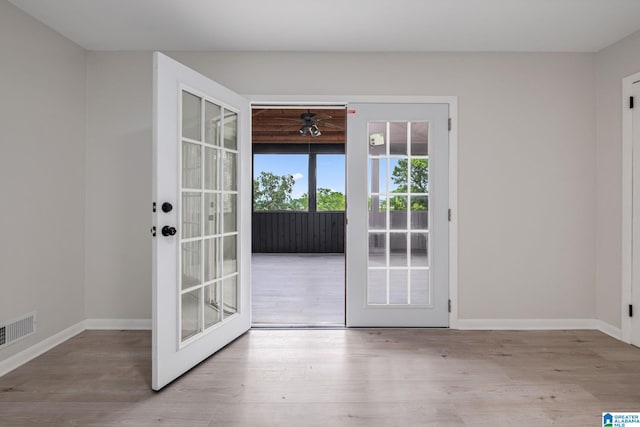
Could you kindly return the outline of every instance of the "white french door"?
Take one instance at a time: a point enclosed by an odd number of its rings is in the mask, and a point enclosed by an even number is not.
[[[448,225],[448,123],[449,115],[448,104],[363,104],[348,104],[347,136],[347,327],[437,327],[448,326],[448,256],[449,252]]]
[[[626,314],[623,308],[623,316],[629,316],[631,330],[630,343],[636,346],[640,346],[640,318],[639,314],[640,306],[640,105],[640,81],[632,83],[632,94],[635,106],[631,110],[632,136],[632,154],[633,152],[632,164],[632,237],[631,296],[630,306]]]
[[[245,332],[250,328],[250,176],[250,108],[248,100],[164,55],[154,53],[154,101],[153,156],[154,160],[153,273],[152,389],[158,390]]]

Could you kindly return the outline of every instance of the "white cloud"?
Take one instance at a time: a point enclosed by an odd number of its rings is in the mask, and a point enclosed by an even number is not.
[[[292,175],[294,180],[296,180],[296,181],[302,178],[303,178],[303,174],[298,172],[299,173],[295,173]]]

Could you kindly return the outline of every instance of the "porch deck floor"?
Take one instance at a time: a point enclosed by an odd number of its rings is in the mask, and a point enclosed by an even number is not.
[[[253,253],[252,258],[252,322],[256,325],[343,325],[345,321],[345,277],[344,254],[279,254]]]

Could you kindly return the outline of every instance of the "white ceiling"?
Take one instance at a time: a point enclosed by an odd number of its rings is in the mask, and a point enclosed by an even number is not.
[[[512,51],[595,52],[640,29],[640,0],[309,0],[9,0],[9,1],[88,50],[214,50],[237,51]]]

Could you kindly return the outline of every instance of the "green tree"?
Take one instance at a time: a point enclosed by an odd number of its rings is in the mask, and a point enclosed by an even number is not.
[[[343,193],[335,191],[325,188],[317,188],[317,211],[345,211],[345,196]]]
[[[316,211],[345,211],[345,196],[343,193],[324,188],[317,188]],[[309,205],[308,200],[308,193],[304,193],[299,199],[292,200],[292,205],[297,206],[302,206],[302,208],[294,210],[303,210],[307,209]]]
[[[292,175],[284,175],[280,176],[272,173],[263,171],[253,182],[254,197],[254,210],[259,211],[305,210],[307,206],[301,207],[291,199],[291,195],[295,181]]]
[[[411,159],[411,166],[409,171],[409,163],[408,159],[400,159],[392,172],[391,179],[397,187],[394,191],[396,193],[409,193],[409,182],[412,193],[428,193],[428,159]],[[428,209],[428,197],[425,195],[411,197],[411,210],[415,211]],[[391,210],[407,210],[407,196],[393,196],[389,201]]]

